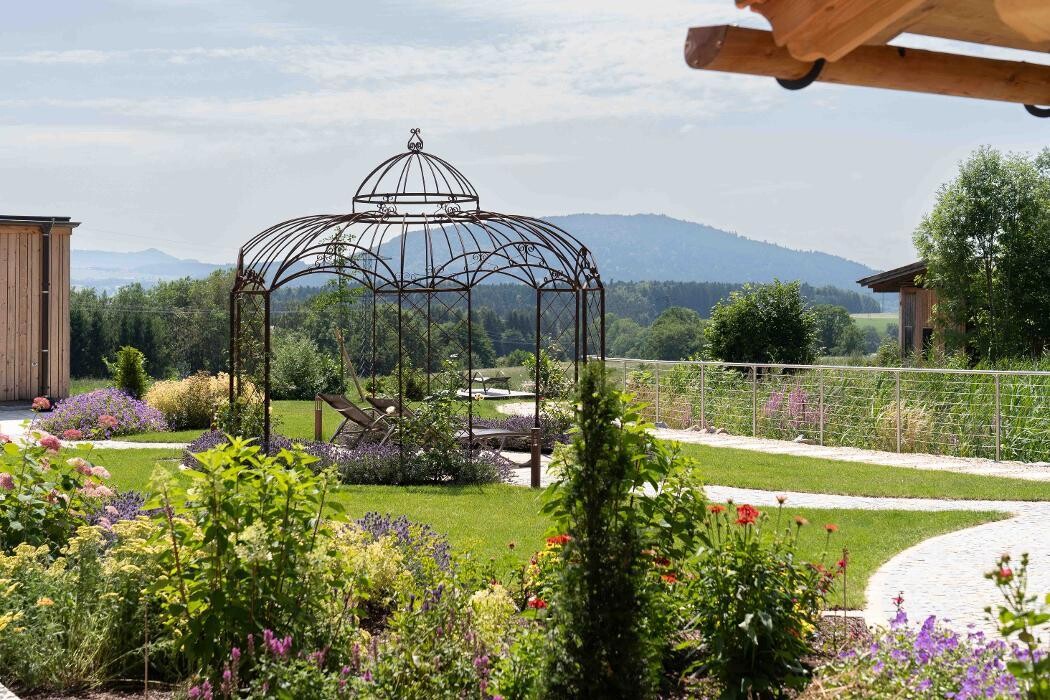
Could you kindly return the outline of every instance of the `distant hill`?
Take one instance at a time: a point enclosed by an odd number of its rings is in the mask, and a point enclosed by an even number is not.
[[[88,287],[111,292],[127,284],[140,283],[147,288],[159,282],[189,277],[197,278],[204,277],[216,270],[228,268],[233,266],[205,263],[190,259],[181,259],[156,249],[149,249],[136,252],[117,252],[86,250],[73,250],[71,254],[71,281],[74,287]]]
[[[751,239],[705,225],[652,214],[631,215],[577,214],[549,217],[550,221],[570,232],[593,251],[605,281],[663,281],[731,283],[800,280],[816,287],[833,286],[852,291],[861,291],[855,281],[876,271],[868,267],[841,257],[814,251],[801,251]],[[178,258],[155,249],[132,253],[74,250],[72,257],[72,281],[74,285],[111,291],[123,285],[135,282],[148,286],[160,281],[189,277],[202,277],[229,266]],[[302,285],[319,285],[318,277],[300,279]],[[422,260],[407,260],[407,267],[422,266]]]
[[[549,217],[550,221],[574,235],[594,252],[603,279],[611,281],[650,281],[765,282],[778,278],[782,281],[800,280],[816,287],[830,285],[849,290],[859,290],[855,281],[876,271],[867,266],[835,255],[814,251],[802,251],[751,239],[706,225],[676,219],[662,215],[644,214],[628,216],[589,214]]]

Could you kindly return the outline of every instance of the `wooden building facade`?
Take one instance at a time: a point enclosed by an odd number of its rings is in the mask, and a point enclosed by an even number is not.
[[[926,273],[926,262],[918,262],[861,279],[858,283],[877,292],[895,292],[899,294],[899,334],[898,339],[903,355],[923,355],[932,347],[934,340],[933,308],[937,301],[936,292],[921,285],[916,278]]]
[[[63,398],[69,394],[70,360],[70,243],[72,231],[79,224],[66,217],[0,216],[0,401],[24,401],[39,396]]]

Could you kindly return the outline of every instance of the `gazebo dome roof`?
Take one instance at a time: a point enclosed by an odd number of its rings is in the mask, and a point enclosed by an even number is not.
[[[385,213],[433,213],[433,211],[399,211],[398,206],[406,205],[421,209],[427,205],[434,205],[452,213],[464,210],[479,210],[479,200],[477,192],[464,175],[455,167],[443,159],[423,151],[423,143],[418,129],[412,129],[406,152],[395,155],[378,165],[362,182],[353,199],[356,212],[358,204],[366,205],[369,210],[379,209]]]

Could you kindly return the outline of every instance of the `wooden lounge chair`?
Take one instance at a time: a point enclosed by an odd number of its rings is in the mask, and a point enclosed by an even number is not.
[[[498,375],[488,376],[475,373],[470,379],[470,386],[476,383],[481,383],[483,392],[487,393],[489,385],[505,390],[510,395],[510,376]]]
[[[329,442],[335,443],[339,440],[344,440],[350,447],[356,447],[367,437],[378,438],[379,444],[384,444],[395,432],[396,426],[386,415],[374,412],[370,413],[354,404],[344,396],[337,394],[317,394],[316,399],[326,403],[343,417],[343,421],[332,436]]]

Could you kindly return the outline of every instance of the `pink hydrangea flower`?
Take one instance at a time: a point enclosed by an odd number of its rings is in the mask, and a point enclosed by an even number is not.
[[[51,404],[49,400],[45,397],[40,396],[33,399],[32,404],[32,410],[37,411],[46,411],[51,409]]]
[[[99,416],[98,421],[99,425],[104,428],[113,429],[117,427],[119,422],[113,415],[104,414]]]
[[[109,515],[115,517],[119,517],[119,512],[116,507],[110,505],[105,507],[105,512]]]
[[[6,434],[0,433],[0,444],[4,444],[11,443],[12,441],[10,437]]]
[[[68,429],[63,432],[61,438],[70,441],[74,441],[83,440],[84,436],[83,432],[77,429]]]
[[[109,473],[107,469],[101,466],[95,466],[91,468],[91,475],[95,477],[103,479],[107,479],[111,478],[111,474]]]
[[[13,475],[3,471],[0,475],[0,490],[12,491],[15,487]]]
[[[87,461],[80,457],[75,457],[67,460],[67,464],[76,471],[87,476],[91,476],[93,473],[92,467]]]
[[[61,450],[62,445],[58,438],[52,435],[45,435],[39,439],[39,444],[50,452],[57,453]]]

